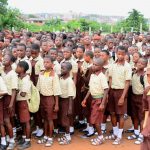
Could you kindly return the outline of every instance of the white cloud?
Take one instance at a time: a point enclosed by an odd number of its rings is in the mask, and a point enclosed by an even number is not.
[[[9,4],[11,7],[15,7],[19,9],[24,13],[45,13],[57,12],[62,13],[67,12],[71,10],[75,12],[89,13],[93,13],[105,15],[113,15],[126,16],[128,12],[132,10],[134,8],[138,10],[146,16],[144,17],[146,17],[150,18],[149,8],[150,10],[149,4],[149,0],[141,0],[143,1],[137,0],[8,0]]]

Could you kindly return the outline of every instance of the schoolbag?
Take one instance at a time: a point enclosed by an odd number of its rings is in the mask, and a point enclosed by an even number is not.
[[[140,83],[141,83],[143,87],[145,87],[144,80],[144,75],[141,75],[140,78]],[[132,73],[132,77],[134,74],[135,73]]]
[[[34,85],[32,81],[31,84],[31,99],[27,101],[28,103],[29,110],[31,113],[35,113],[39,110],[40,100],[40,95],[38,90]]]

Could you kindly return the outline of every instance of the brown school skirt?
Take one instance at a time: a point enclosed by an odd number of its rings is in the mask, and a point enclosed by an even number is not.
[[[17,101],[17,107],[19,119],[21,123],[25,123],[30,121],[30,114],[28,106],[27,100],[23,100],[25,101]]]
[[[108,105],[110,113],[114,113],[118,115],[125,115],[123,114],[127,113],[127,101],[126,97],[123,105],[124,106],[119,106],[118,104],[119,100],[121,97],[123,93],[123,90],[121,89],[116,90],[114,89],[110,89],[108,101]]]
[[[131,100],[131,107],[132,111],[131,116],[133,118],[137,118],[141,121],[144,120],[144,116],[143,105],[143,95],[136,95],[132,93]]]
[[[54,112],[55,102],[54,96],[45,96],[41,95],[40,105],[41,117],[45,120],[49,120],[47,121],[57,119],[57,114],[58,113]]]
[[[9,106],[11,100],[11,96],[9,95],[4,96],[4,104],[3,104],[3,108],[4,108],[4,118],[11,118],[14,117],[15,114],[15,104],[14,105],[12,109],[12,111],[11,114],[8,112],[8,106]],[[15,102],[14,102],[15,103]]]
[[[68,116],[69,104],[69,98],[60,98],[59,101],[59,120],[62,126],[65,127],[66,127],[70,126],[70,122],[72,121],[73,114],[72,116]]]
[[[4,124],[4,120],[3,111],[3,99],[4,98],[0,99],[0,125]]]
[[[103,120],[103,112],[99,110],[98,110],[100,105],[102,101],[102,99],[93,99],[91,105],[91,112],[90,119],[90,123],[94,125],[95,124],[101,124]]]

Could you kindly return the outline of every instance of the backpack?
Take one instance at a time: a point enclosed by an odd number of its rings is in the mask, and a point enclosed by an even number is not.
[[[31,113],[35,113],[39,110],[40,100],[40,95],[38,90],[34,85],[32,81],[31,84],[31,99],[27,101],[28,103],[29,110]]]
[[[140,78],[140,82],[144,89],[145,86],[144,81],[144,75],[141,75]],[[132,77],[134,74],[135,73],[132,73]]]

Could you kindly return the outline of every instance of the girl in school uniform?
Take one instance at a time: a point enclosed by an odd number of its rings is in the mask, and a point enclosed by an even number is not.
[[[65,127],[65,135],[61,138],[58,139],[59,143],[59,144],[63,145],[65,144],[69,144],[71,142],[70,129],[71,123],[73,116],[74,103],[74,99],[76,94],[76,88],[72,78],[70,76],[70,72],[72,68],[72,66],[69,62],[65,62],[61,64],[61,72],[60,85],[62,93],[60,96],[59,103],[60,108],[59,115],[60,122],[63,127]]]
[[[30,76],[26,74],[26,72],[29,68],[28,63],[24,61],[22,61],[18,63],[16,71],[17,72],[19,76],[18,81],[18,91],[16,99],[17,103],[17,109],[20,122],[21,123],[22,123],[24,128],[23,129],[24,135],[21,137],[24,139],[20,139],[18,142],[18,149],[25,149],[30,147],[31,146],[30,135],[30,114],[27,101],[31,98],[31,85]]]
[[[38,144],[45,144],[46,147],[50,147],[53,143],[53,129],[54,127],[53,120],[57,119],[57,113],[59,109],[58,98],[59,95],[61,95],[61,91],[59,79],[58,75],[56,74],[52,68],[53,68],[52,58],[50,56],[46,56],[44,59],[44,63],[45,71],[40,74],[38,79],[37,86],[38,89],[41,95],[41,98],[40,107],[42,119],[44,120],[44,136],[40,141],[39,139]]]
[[[1,74],[6,86],[8,91],[8,95],[5,95],[4,98],[4,102],[3,106],[4,112],[4,121],[8,131],[9,139],[10,137],[9,143],[9,147],[8,145],[7,149],[14,149],[15,145],[15,141],[13,135],[13,129],[12,124],[10,120],[14,117],[15,113],[15,100],[18,87],[18,77],[15,71],[11,69],[13,68],[11,67],[12,63],[12,55],[5,55],[3,59],[3,63],[4,69]]]
[[[0,128],[1,140],[0,149],[6,149],[6,144],[7,146],[6,141],[5,135],[4,120],[4,116],[3,113],[4,115],[3,106],[4,101],[3,96],[5,96],[7,94],[8,94],[7,88],[4,81],[0,75]]]

